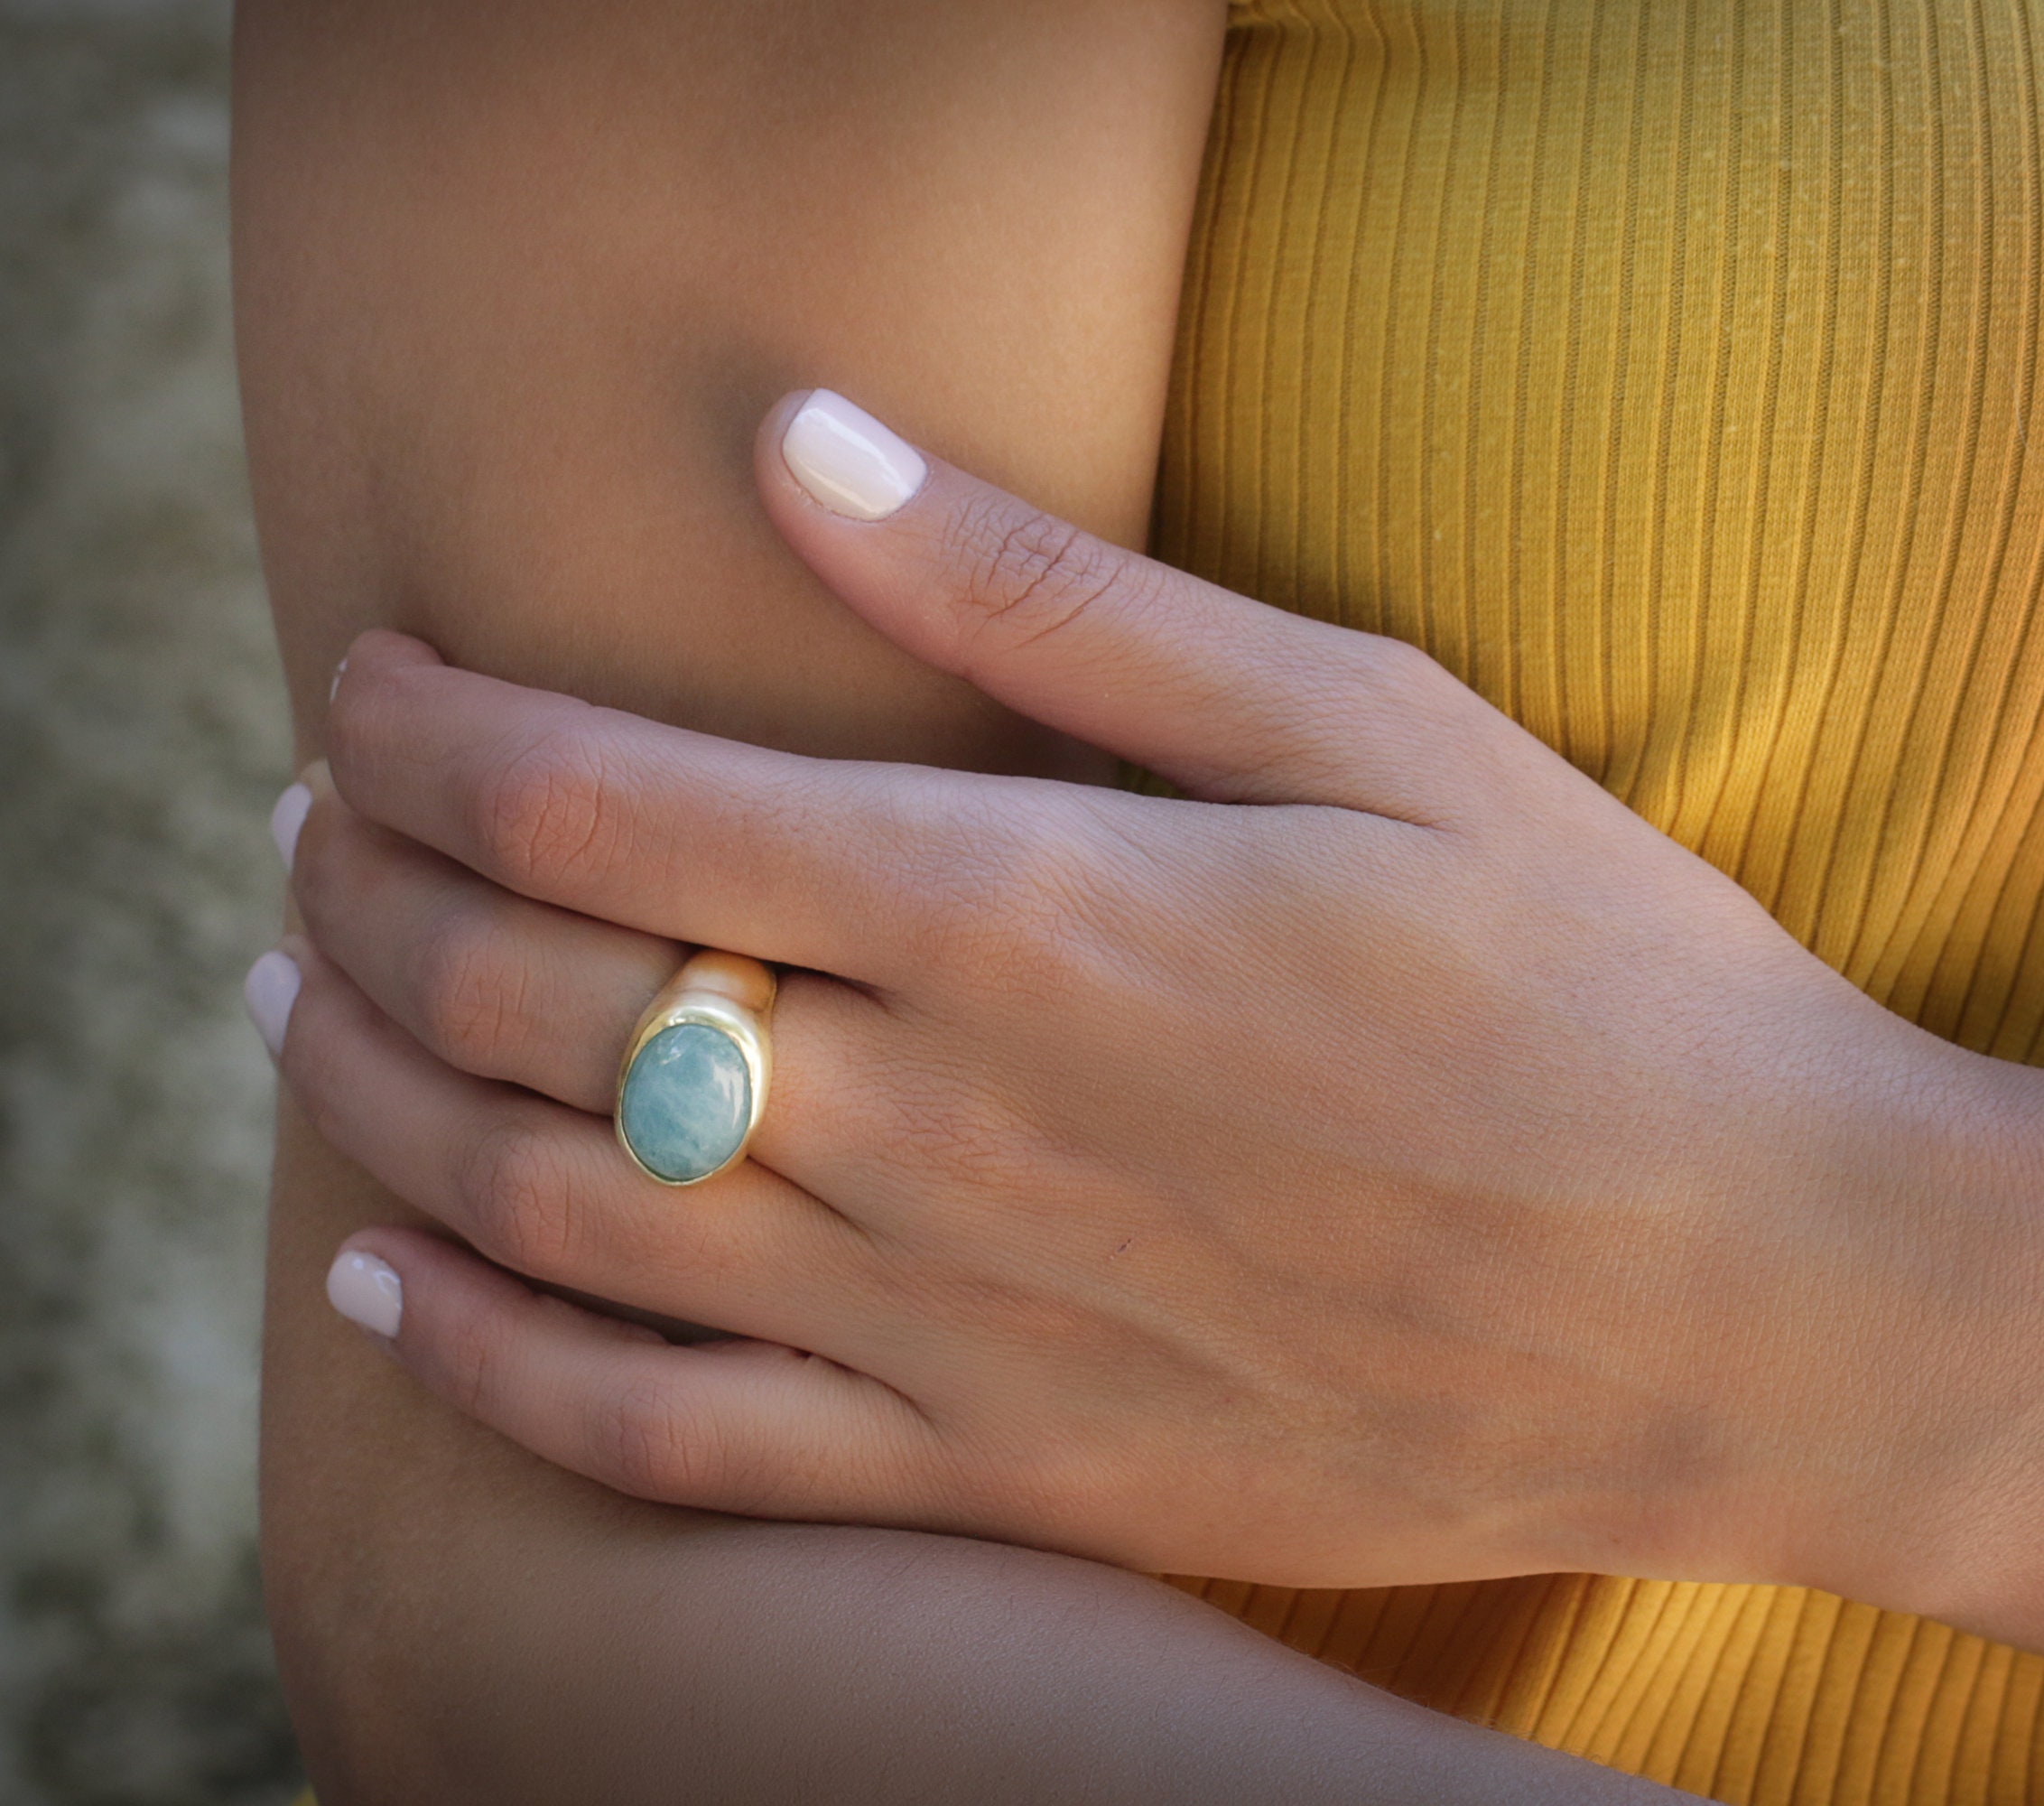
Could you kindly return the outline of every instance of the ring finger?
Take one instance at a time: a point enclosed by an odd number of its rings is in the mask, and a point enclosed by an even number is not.
[[[293,889],[312,938],[380,1010],[449,1065],[476,1076],[507,1081],[592,1114],[610,1114],[621,1057],[639,1014],[683,959],[675,943],[532,900],[499,887],[432,850],[355,815],[317,767],[306,777],[314,800],[299,834],[292,867]],[[846,1098],[856,1074],[874,1069],[859,1054],[883,1013],[859,991],[832,980],[799,973],[784,981],[775,1011],[776,1071],[772,1099],[752,1145],[753,1157],[801,1183],[813,1175],[820,1159],[841,1160],[861,1113]]]
[[[778,1175],[750,1160],[683,1195],[642,1177],[618,1150],[608,1122],[516,1088],[458,1071],[432,1056],[306,941],[292,936],[285,947],[301,975],[279,1060],[284,1076],[322,1134],[400,1197],[438,1220],[490,1259],[532,1278],[628,1305],[856,1363],[855,1326],[874,1314],[879,1268],[864,1232]]]

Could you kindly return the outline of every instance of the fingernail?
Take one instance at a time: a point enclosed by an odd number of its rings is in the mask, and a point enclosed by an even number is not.
[[[329,699],[330,706],[337,695],[339,683],[348,667],[348,658],[344,656],[335,668],[330,684]]]
[[[294,782],[283,792],[274,807],[270,821],[270,831],[287,874],[293,868],[296,843],[312,801],[311,791],[302,783]]]
[[[387,1263],[366,1252],[343,1252],[333,1262],[325,1280],[328,1300],[341,1316],[373,1334],[389,1340],[397,1335],[402,1317],[404,1288],[399,1274]]]
[[[245,979],[244,997],[249,1013],[273,1058],[280,1057],[291,1014],[301,988],[302,973],[296,963],[282,951],[273,950],[261,955],[253,964]]]
[[[889,517],[915,495],[924,484],[928,466],[915,448],[866,412],[831,390],[813,390],[785,430],[782,446],[784,459],[794,477],[818,503],[835,513],[870,522]]]

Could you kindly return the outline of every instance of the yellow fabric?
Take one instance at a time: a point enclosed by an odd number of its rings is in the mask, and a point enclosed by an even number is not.
[[[2044,254],[2036,22],[2019,0],[1259,0],[1236,7],[1191,252],[1155,531],[1161,556],[1268,602],[1417,642],[1656,824],[1739,879],[1806,945],[1892,1009],[1972,1047],[2030,1061],[2044,1021],[2044,440],[2030,457]],[[2039,1733],[2044,1662],[1932,1624],[1799,1591],[1565,1577],[1340,1595],[1185,1582],[1272,1635],[1420,1699],[1729,1802],[2019,1802],[2044,1797]]]

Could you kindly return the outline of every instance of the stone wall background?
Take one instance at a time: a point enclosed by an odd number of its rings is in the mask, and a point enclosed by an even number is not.
[[[264,818],[289,771],[286,724],[248,519],[231,358],[226,241],[228,0],[0,0],[0,1799],[12,1806],[270,1806],[292,1794],[295,1764],[260,1616],[254,1555],[256,1340],[272,1075],[237,1002],[240,974],[274,932],[282,889]]]

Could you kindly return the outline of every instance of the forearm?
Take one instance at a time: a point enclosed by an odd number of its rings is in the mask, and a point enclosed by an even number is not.
[[[293,1316],[273,1339],[265,1430],[268,1584],[283,1671],[323,1806],[433,1800],[450,1806],[561,1806],[572,1801],[1331,1801],[1483,1806],[1661,1800],[1666,1791],[1418,1708],[1300,1656],[1155,1581],[1081,1562],[962,1539],[709,1519],[629,1502],[548,1466],[437,1403],[337,1317]],[[280,1219],[273,1272],[276,1297],[293,1301],[324,1271],[330,1227],[363,1209],[359,1183],[287,1118],[279,1173],[296,1206]]]

